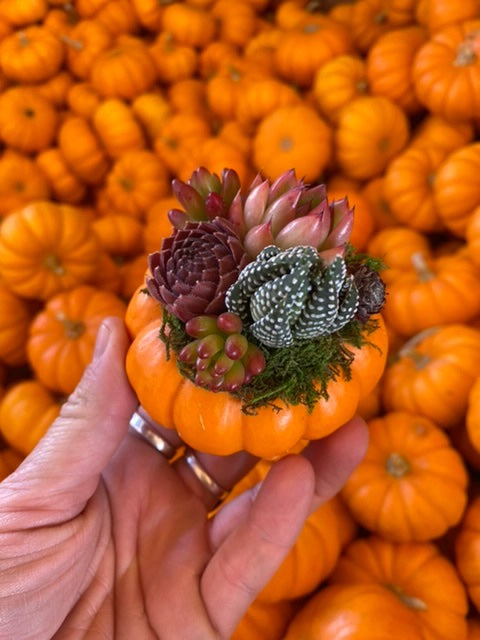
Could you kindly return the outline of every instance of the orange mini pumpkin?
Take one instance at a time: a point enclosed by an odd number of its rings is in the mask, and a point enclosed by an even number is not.
[[[97,268],[98,241],[88,219],[83,215],[82,211],[72,207],[47,201],[34,203],[9,215],[0,228],[0,269],[5,283],[16,293],[21,296],[45,300],[60,291],[77,285],[86,281],[93,276]]]
[[[369,531],[395,542],[429,541],[441,536],[450,528],[459,523],[467,503],[468,474],[460,454],[454,449],[445,433],[432,421],[424,416],[404,411],[392,411],[369,421],[370,442],[365,458],[353,472],[341,491],[342,496],[357,522]]]
[[[308,182],[319,180],[331,159],[332,151],[332,133],[330,127],[314,109],[305,104],[278,107],[261,120],[257,128],[253,142],[253,161],[256,169],[271,178],[275,178],[292,167]]]
[[[456,537],[454,547],[456,565],[461,577],[466,585],[469,596],[477,612],[480,612],[480,556],[479,552],[480,542],[480,530],[479,526],[480,504],[480,497],[477,496],[471,500],[467,508]]]
[[[123,318],[125,314],[125,305],[115,294],[87,285],[83,285],[58,294],[49,299],[42,310],[32,320],[27,346],[29,361],[39,380],[50,389],[58,393],[69,394],[74,390],[92,357],[96,335],[100,324],[106,316],[116,316]]]
[[[358,640],[363,637],[378,640],[392,640],[392,638],[404,638],[410,640],[423,640],[424,636],[419,621],[413,612],[408,610],[395,596],[383,587],[375,584],[354,584],[350,585],[331,585],[323,587],[306,601],[291,621],[282,640],[340,640]]]
[[[64,46],[58,37],[41,24],[37,25],[32,24],[23,29],[6,36],[0,43],[0,67],[7,78],[18,83],[26,83],[43,82],[54,76],[61,69],[65,55]]]
[[[0,279],[0,308],[4,310],[0,317],[0,362],[4,363],[10,366],[19,366],[27,363],[26,344],[29,328],[33,313],[29,305],[26,300],[16,294]]]
[[[97,55],[92,64],[89,76],[90,81],[99,94],[106,98],[122,98],[128,100],[133,99],[142,93],[151,90],[157,79],[157,74],[155,65],[146,42],[129,36],[119,36],[112,47],[108,48]]]
[[[383,96],[364,96],[355,99],[343,107],[339,114],[336,128],[334,133],[335,157],[341,171],[349,177],[360,180],[366,180],[381,174],[387,167],[390,161],[400,153],[407,145],[410,135],[410,125],[405,111],[393,101]]]
[[[448,25],[433,33],[417,52],[412,67],[412,77],[418,99],[431,113],[443,116],[450,121],[470,121],[477,116],[480,104],[480,63],[478,57],[480,19],[462,21],[457,24]]]
[[[468,396],[473,383],[480,374],[480,331],[466,325],[453,323],[428,329],[416,335],[406,342],[385,369],[381,382],[383,403],[388,411],[408,411],[428,417],[444,428],[454,427],[465,418],[468,405]]]
[[[57,110],[51,102],[40,95],[38,91],[25,86],[15,86],[7,89],[0,95],[0,137],[5,144],[12,148],[25,153],[33,153],[41,151],[53,144],[59,125],[59,115]]]
[[[435,257],[423,252],[416,252],[411,255],[411,267],[398,274],[389,284],[389,293],[384,313],[387,324],[401,335],[412,336],[427,328],[443,324],[468,322],[480,314],[480,299],[477,294],[480,283],[480,272],[469,256],[458,252]]]
[[[468,608],[466,591],[455,566],[432,542],[416,542],[394,543],[378,536],[370,536],[353,540],[343,552],[329,580],[333,584],[377,583],[394,593],[404,605],[415,612],[423,628],[426,640],[450,639],[467,640],[467,624],[466,619]]]
[[[30,453],[58,415],[60,411],[61,404],[50,390],[37,380],[22,380],[10,386],[0,403],[0,433],[8,444],[26,456]]]

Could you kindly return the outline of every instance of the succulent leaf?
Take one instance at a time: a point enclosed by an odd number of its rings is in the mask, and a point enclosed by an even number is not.
[[[260,343],[273,348],[288,347],[302,340],[311,339],[337,331],[354,318],[359,302],[358,292],[352,275],[347,273],[347,266],[343,257],[337,256],[331,264],[326,264],[315,248],[308,246],[296,246],[283,251],[275,246],[269,246],[262,251],[254,262],[249,263],[240,273],[238,279],[227,291],[225,301],[227,308],[238,315]]]

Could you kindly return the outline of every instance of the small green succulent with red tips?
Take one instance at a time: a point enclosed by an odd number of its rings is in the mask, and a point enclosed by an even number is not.
[[[148,292],[163,304],[166,322],[160,336],[176,354],[180,371],[196,384],[212,391],[226,391],[243,399],[245,406],[254,407],[275,397],[293,403],[302,402],[310,406],[326,387],[326,383],[341,371],[348,377],[351,359],[348,344],[357,347],[364,344],[373,325],[369,317],[381,311],[385,298],[385,287],[378,273],[378,263],[356,253],[349,243],[354,213],[346,198],[329,203],[324,185],[308,185],[297,179],[292,169],[273,182],[257,177],[244,193],[236,172],[226,168],[220,177],[201,166],[187,182],[173,180],[173,191],[182,207],[168,212],[175,230],[149,258]],[[302,373],[292,376],[292,360]]]

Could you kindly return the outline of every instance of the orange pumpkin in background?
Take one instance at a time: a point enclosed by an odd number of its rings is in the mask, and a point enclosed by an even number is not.
[[[399,273],[389,282],[388,297],[384,310],[385,319],[389,326],[403,336],[410,337],[428,328],[451,323],[468,323],[480,313],[480,298],[477,294],[480,283],[480,271],[467,254],[459,252],[436,257],[422,252],[416,252],[411,255],[410,267]]]
[[[480,530],[478,524],[478,519],[480,511],[480,497],[477,496],[472,499],[467,508],[459,528],[458,533],[455,539],[455,559],[458,570],[462,579],[466,586],[470,599],[473,604],[476,611],[480,612],[480,580],[479,582],[480,558],[479,552],[480,544]]]
[[[428,417],[440,426],[447,429],[457,425],[464,420],[468,406],[468,396],[475,381],[480,374],[480,331],[466,325],[453,323],[430,328],[414,336],[404,344],[387,365],[381,381],[383,404],[387,411],[406,411]]]
[[[339,114],[334,136],[335,160],[341,170],[346,176],[359,180],[365,180],[370,179],[383,173],[391,160],[397,156],[407,145],[410,135],[410,126],[407,115],[398,105],[388,98],[381,96],[364,96],[355,99],[343,107]]]
[[[424,636],[421,625],[415,614],[403,605],[391,592],[378,584],[354,584],[342,585],[338,584],[324,587],[306,601],[289,624],[283,640],[337,640],[341,629],[341,640],[356,640],[362,638],[369,638],[376,640],[390,640],[395,637],[413,640],[423,640]]]
[[[444,117],[450,121],[471,121],[476,117],[480,103],[479,83],[480,75],[480,66],[477,54],[480,22],[477,15],[475,20],[466,20],[456,24],[449,24],[431,34],[429,39],[418,50],[412,66],[412,76],[417,96],[420,101],[430,112]]]
[[[17,366],[27,364],[26,344],[28,336],[29,328],[33,315],[33,310],[26,300],[11,291],[1,279],[0,282],[0,308],[4,310],[0,317],[0,362],[10,366]]]
[[[308,182],[321,180],[322,175],[331,159],[332,149],[332,134],[329,126],[313,108],[303,104],[281,107],[277,108],[260,121],[253,140],[253,162],[257,170],[272,178],[277,177],[294,166],[298,175],[303,177]]]
[[[0,434],[10,446],[25,455],[30,453],[58,415],[60,411],[61,403],[49,389],[36,379],[19,381],[9,388],[0,402]]]
[[[116,316],[123,318],[125,314],[125,305],[116,295],[89,285],[81,285],[70,290],[56,294],[47,301],[44,308],[36,315],[31,324],[27,348],[30,363],[38,379],[51,390],[63,394],[70,394],[79,382],[84,370],[91,360],[97,332],[102,320],[107,316]]]
[[[344,550],[329,580],[331,584],[374,583],[379,584],[395,594],[404,605],[416,613],[423,629],[425,640],[452,639],[467,639],[467,627],[466,616],[468,609],[467,594],[454,563],[441,554],[435,544],[428,542],[415,542],[395,543],[378,536],[370,535],[353,541]]]
[[[0,481],[4,479],[9,475],[20,465],[23,460],[24,456],[14,449],[10,447],[0,449]]]
[[[421,415],[402,411],[392,411],[369,421],[370,442],[365,458],[353,472],[340,493],[356,521],[369,531],[394,542],[424,542],[440,537],[450,528],[459,523],[467,503],[468,474],[460,454],[454,449],[444,431],[431,420]]]
[[[87,281],[94,276],[97,267],[96,263],[99,247],[99,243],[88,219],[81,210],[65,205],[46,201],[33,203],[9,215],[0,228],[0,269],[5,283],[17,294],[24,297],[45,300],[59,292]]]

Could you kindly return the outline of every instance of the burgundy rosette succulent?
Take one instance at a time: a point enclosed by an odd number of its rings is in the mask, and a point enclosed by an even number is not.
[[[217,315],[225,311],[225,294],[229,287],[237,280],[239,272],[248,262],[242,243],[232,224],[224,218],[216,218],[211,221],[187,222],[183,228],[174,230],[171,236],[164,240],[160,251],[150,254],[149,259],[150,276],[146,280],[147,289],[154,298],[160,301],[167,310],[184,323],[197,316],[205,314]]]

